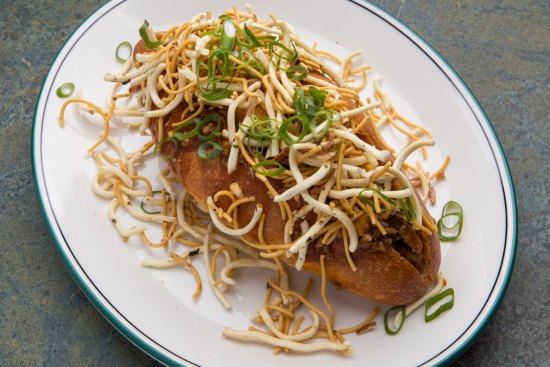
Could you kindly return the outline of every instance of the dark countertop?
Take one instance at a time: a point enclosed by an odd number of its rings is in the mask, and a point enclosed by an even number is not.
[[[550,124],[548,112],[550,97],[550,5],[549,1],[475,0],[432,1],[426,0],[378,0],[373,2],[403,21],[440,52],[470,87],[491,120],[505,152],[515,181],[519,215],[519,239],[515,269],[507,292],[496,314],[479,338],[452,366],[550,366],[550,186],[548,182],[550,167]],[[112,327],[90,303],[69,274],[55,248],[41,215],[32,181],[30,140],[35,105],[41,84],[54,57],[72,31],[104,1],[100,0],[61,1],[1,0],[0,25],[0,76],[0,188],[0,364],[10,366],[57,366],[74,365],[97,366],[149,366],[158,364],[135,347]]]

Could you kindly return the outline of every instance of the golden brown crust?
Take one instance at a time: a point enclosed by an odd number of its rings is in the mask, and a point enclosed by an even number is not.
[[[334,284],[361,296],[381,303],[392,304],[405,304],[412,303],[423,295],[436,277],[440,263],[439,241],[436,233],[430,236],[422,235],[423,246],[422,252],[423,260],[420,271],[391,246],[385,251],[376,251],[364,249],[360,246],[351,256],[357,268],[356,272],[352,271],[345,256],[344,247],[339,237],[329,248],[329,252],[325,261],[327,279]],[[321,274],[319,258],[323,252],[317,249],[309,249],[303,269],[314,273]]]
[[[338,238],[323,250],[310,246],[303,269],[320,274],[319,258],[321,251],[326,254],[326,273],[329,281],[356,294],[378,302],[390,304],[402,304],[411,303],[423,295],[436,276],[440,265],[440,251],[437,233],[428,236],[420,231],[415,231],[422,242],[422,259],[419,264],[414,265],[391,246],[384,251],[366,249],[360,246],[352,256],[357,268],[356,272],[352,271],[346,259],[342,240]],[[238,183],[245,196],[256,196],[256,202],[243,204],[239,209],[238,221],[241,226],[249,222],[257,204],[262,204],[265,216],[264,238],[268,244],[283,244],[284,223],[278,203],[274,203],[264,184],[254,176],[254,172],[246,162],[239,161],[237,168],[232,174],[227,174],[227,160],[228,146],[224,146],[224,152],[218,159],[211,161],[202,160],[197,155],[198,142],[192,138],[187,144],[181,147],[175,158],[167,162],[181,183],[203,208],[206,208],[206,199],[221,190],[227,190],[232,183]],[[376,138],[371,124],[366,124],[358,135],[364,140],[380,149],[384,148]],[[166,119],[165,130],[171,123],[176,122],[183,109],[182,105]],[[285,191],[278,180],[269,179],[278,193]],[[256,228],[244,237],[249,240],[258,241]],[[156,122],[152,121],[151,130],[155,140],[158,134]],[[298,209],[302,203],[291,200],[289,204],[293,210]],[[219,205],[225,208],[229,205],[228,201],[220,200]],[[286,260],[292,264],[295,260],[295,256]],[[359,121],[364,116],[356,116]]]
[[[329,255],[325,261],[327,278],[333,283],[363,297],[382,303],[398,305],[412,303],[424,294],[432,282],[436,279],[440,264],[440,243],[437,233],[432,233],[430,237],[421,231],[416,231],[422,242],[422,260],[416,267],[391,246],[385,251],[378,251],[366,250],[360,246],[351,256],[358,271],[353,272],[346,258],[343,245],[340,238],[330,245]],[[379,149],[384,149],[383,145],[377,138],[373,130],[375,127],[370,123],[366,123],[357,135],[363,140]],[[319,258],[322,252],[313,249],[309,249],[303,269],[321,274]],[[364,115],[354,116],[357,124],[363,119]],[[419,199],[423,211],[427,213],[424,203]],[[352,101],[348,101],[350,109],[354,107]],[[389,160],[394,161],[395,157],[390,155]],[[291,262],[295,261],[294,257]]]
[[[267,243],[282,244],[283,240],[284,223],[279,206],[270,196],[264,184],[254,175],[254,171],[244,162],[240,160],[235,171],[231,174],[227,174],[227,165],[228,147],[224,145],[224,153],[217,159],[210,161],[199,158],[197,154],[198,144],[197,139],[191,139],[187,145],[182,145],[175,157],[167,162],[178,179],[189,193],[205,211],[207,207],[206,203],[209,196],[214,196],[219,190],[228,190],[232,183],[239,183],[244,196],[255,196],[256,202],[245,203],[239,206],[238,221],[241,226],[249,222],[252,217],[257,204],[261,204],[266,215],[264,237]],[[177,118],[184,109],[183,105],[171,113],[165,124],[165,128],[177,121]],[[253,241],[258,241],[257,227],[246,235],[246,239]],[[284,191],[279,181],[270,179],[272,185],[279,193]],[[156,121],[152,121],[151,130],[156,142],[158,133]],[[230,205],[229,201],[222,198],[218,204],[225,209]],[[295,203],[290,203],[292,207],[297,207]]]

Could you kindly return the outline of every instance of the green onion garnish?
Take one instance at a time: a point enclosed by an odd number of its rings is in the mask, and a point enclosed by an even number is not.
[[[148,49],[153,49],[161,45],[162,41],[156,39],[156,35],[154,33],[147,20],[146,21],[145,19],[143,24],[139,29],[139,34]]]
[[[124,41],[117,46],[115,56],[118,61],[122,63],[126,62],[130,57],[131,57],[133,48],[132,47],[131,43],[127,41]],[[121,55],[121,52],[125,52],[126,51],[127,52],[127,56]]]
[[[265,151],[272,139],[278,136],[278,130],[274,126],[273,122],[269,118],[261,120],[255,114],[250,117],[252,121],[250,125],[242,125],[241,123],[240,130],[249,138],[244,142],[250,154],[257,157],[259,161],[264,161]]]
[[[307,98],[302,88],[297,88],[293,96],[293,107],[295,111],[296,115],[305,115],[309,117],[315,116],[316,110],[315,105],[312,98]]]
[[[199,129],[202,122],[199,118],[194,118],[182,124],[178,125],[174,131],[173,136],[175,138],[181,141],[183,141],[192,137],[198,134]],[[192,124],[193,124],[193,128],[189,130],[183,131],[185,132],[179,132],[186,128],[190,126]]]
[[[374,192],[378,195],[385,201],[392,205],[394,207],[396,206],[395,202],[384,194],[379,190],[374,188],[365,188],[358,195],[360,199],[367,199],[367,197],[363,197],[362,194],[362,193],[366,191],[370,191]]]
[[[375,210],[374,200],[372,198],[364,197],[360,196],[361,194],[360,192],[359,196],[360,199],[366,204],[371,207],[371,209]]]
[[[361,200],[366,204],[370,206],[374,211],[376,208],[374,204],[374,199],[369,197],[363,196],[363,192],[368,191],[372,191],[379,195],[382,199],[383,200],[389,204],[390,204],[390,208],[382,207],[380,208],[381,212],[385,212],[393,210],[397,205],[395,201],[395,200],[392,199],[388,197],[379,190],[374,188],[365,188],[365,189],[360,192],[359,191],[358,198]]]
[[[416,218],[416,213],[412,204],[410,197],[408,197],[404,199],[401,199],[398,201],[404,217],[407,222],[413,222]]]
[[[235,26],[231,20],[228,19],[224,21],[222,30],[220,46],[220,49],[227,50],[231,51],[233,49],[235,42],[236,30]]]
[[[207,68],[208,74],[207,86],[204,90],[199,84],[202,93],[202,97],[210,101],[231,97],[231,92],[227,87],[223,88],[219,88],[216,86],[218,81],[222,80],[228,76],[231,69],[231,64],[229,58],[229,50],[218,48],[211,53],[206,64],[202,61],[197,67],[197,80],[200,80],[200,66]],[[221,68],[222,75],[216,78],[216,76]]]
[[[145,208],[145,201],[144,203],[145,198],[146,197],[144,197],[141,202],[140,206],[143,212],[147,213],[148,214],[159,214],[160,212],[161,211],[157,211],[151,212],[146,209]],[[156,194],[160,194],[161,192],[160,190],[156,190],[152,192],[152,197],[156,196],[154,195]],[[165,194],[167,197],[167,201],[171,201],[171,197],[169,193],[167,191]]]
[[[250,41],[254,48],[255,47],[259,47],[260,45],[260,43],[256,36],[250,31],[246,24],[244,26],[244,32],[247,37]]]
[[[176,138],[172,137],[165,137],[156,144],[154,151],[156,155],[165,160],[173,158],[177,152],[179,147],[179,142]],[[161,151],[168,149],[169,153],[165,154]]]
[[[401,329],[405,321],[406,315],[406,310],[404,305],[398,305],[400,306],[396,306],[392,307],[385,312],[384,317],[384,327],[387,334],[392,336],[397,334]],[[396,310],[401,313],[402,316],[401,321],[397,328],[394,330],[391,329],[389,325],[389,321],[388,319],[391,313]]]
[[[201,95],[204,99],[212,101],[221,100],[219,99],[229,98],[231,95],[231,91],[230,91],[226,88],[221,88],[215,87],[205,92],[204,91]]]
[[[314,86],[310,86],[309,89],[309,93],[313,101],[314,105],[317,109],[324,107],[325,97],[325,96],[329,93],[325,91],[321,91]]]
[[[197,126],[197,133],[199,142],[204,142],[212,139],[220,135],[221,127],[221,117],[218,113],[212,112],[207,115],[205,119],[200,122]],[[206,136],[202,134],[202,129],[212,123],[216,123],[215,128]]]
[[[291,46],[292,46],[293,50],[287,47],[283,44],[274,40],[269,43],[269,52],[270,56],[274,54],[281,59],[285,60],[292,64],[296,60],[298,56],[297,52],[296,47],[293,42],[290,42]],[[279,69],[288,73],[289,69],[281,68],[276,62],[272,60],[273,65]],[[279,51],[276,49],[278,47],[284,51]],[[283,55],[285,51],[288,56]]]
[[[461,206],[457,202],[453,201],[449,201],[449,202],[445,204],[442,210],[442,215],[437,224],[439,239],[442,241],[453,241],[459,238],[462,230],[463,222],[463,211]]]
[[[304,137],[310,132],[312,133],[314,138],[318,139],[327,134],[331,124],[334,119],[334,111],[330,110],[321,110],[324,106],[324,100],[327,92],[323,92],[312,86],[309,87],[309,95],[305,95],[303,88],[297,88],[293,96],[293,106],[295,111],[295,115],[285,119],[279,128],[279,138],[283,140],[289,145],[301,142]],[[315,132],[318,124],[328,119],[328,122],[320,133]],[[289,131],[294,135],[298,135],[297,128],[299,123],[301,125],[298,139],[291,138]]]
[[[66,98],[70,96],[74,91],[75,87],[74,83],[69,82],[63,84],[57,89],[56,93],[59,98]]]
[[[310,95],[305,95],[305,94],[302,88],[297,89],[293,96],[293,106],[297,115],[304,115],[310,120],[314,119],[320,113],[322,118],[324,114],[330,114],[329,118],[332,117],[332,111],[326,111],[321,110],[324,106],[325,97],[327,93],[319,90],[311,85],[308,91]]]
[[[297,51],[295,46],[293,42],[291,42],[291,44],[293,48],[293,50],[290,49],[283,44],[277,41],[274,40],[269,43],[269,50],[270,54],[274,54],[280,58],[288,61],[291,62],[297,59]],[[288,56],[283,55],[283,53],[279,52],[276,51],[276,47],[280,48],[288,54]]]
[[[217,76],[218,67],[220,67],[222,72],[221,79],[225,78],[229,74],[231,65],[229,58],[230,52],[226,49],[218,48],[212,52],[208,59],[207,69],[208,69],[208,82],[216,81],[215,77]],[[216,59],[221,62],[216,62]]]
[[[331,126],[335,119],[335,111],[331,110],[319,110],[316,114],[309,122],[309,127],[315,139],[319,139],[325,136],[328,132]],[[326,119],[328,122],[323,128],[323,129],[320,133],[316,133],[317,123],[323,123]]]
[[[427,300],[425,307],[425,322],[429,322],[433,320],[439,316],[443,313],[453,308],[454,304],[454,288],[449,288]],[[434,305],[445,298],[450,296],[450,300],[444,303],[437,308],[433,313],[429,313],[429,309]]]
[[[284,120],[280,126],[278,131],[279,137],[283,140],[289,145],[295,144],[301,142],[306,135],[309,131],[309,126],[302,115],[294,115]],[[300,126],[300,132],[298,138],[295,140],[291,137],[288,130],[292,128],[296,130],[298,123]]]
[[[251,167],[255,170],[254,171],[261,175],[273,177],[274,176],[278,176],[285,172],[285,168],[278,161],[272,160],[266,160],[257,163]],[[271,170],[260,170],[260,166],[264,168],[268,166],[275,166],[278,168]]]
[[[290,79],[297,80],[301,80],[307,77],[309,72],[306,68],[300,65],[296,65],[291,67],[287,73],[287,75]]]
[[[265,68],[261,61],[246,47],[241,47],[239,51],[240,51],[239,55],[239,59],[245,63],[243,65],[239,65],[233,68],[236,69],[242,69],[253,78],[257,78],[258,77],[245,67],[245,64],[257,70],[262,74],[266,73],[265,72]],[[246,62],[244,55],[248,55],[248,59]]]
[[[273,127],[272,120],[270,119],[266,119],[260,120],[256,115],[252,115],[251,118],[252,122],[249,126],[245,125],[240,126],[241,131],[246,135],[256,140],[260,140],[264,139],[269,140],[273,139],[277,134],[277,129]]]
[[[219,156],[222,151],[220,144],[216,142],[212,141],[206,141],[201,144],[197,152],[198,156],[202,159],[207,160],[212,160]]]

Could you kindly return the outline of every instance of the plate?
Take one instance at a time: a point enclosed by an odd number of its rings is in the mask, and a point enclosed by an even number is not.
[[[371,365],[427,366],[448,364],[466,350],[488,322],[504,295],[512,270],[516,250],[517,218],[513,185],[504,155],[493,129],[482,109],[460,78],[436,51],[395,18],[367,2],[346,0],[316,1],[281,0],[275,3],[248,1],[262,18],[272,13],[294,25],[303,39],[339,55],[345,55],[355,50],[364,50],[364,58],[384,80],[384,87],[401,112],[431,129],[437,143],[431,154],[429,169],[434,169],[447,153],[453,157],[444,182],[438,186],[438,205],[429,209],[434,217],[439,217],[442,203],[452,199],[461,203],[465,212],[464,231],[460,241],[442,244],[442,271],[456,295],[454,308],[443,317],[425,325],[421,311],[411,314],[398,336],[387,336],[381,328],[360,336],[350,335],[354,353],[348,357],[326,352],[307,355],[295,353],[273,356],[269,347],[226,340],[221,334],[224,325],[243,330],[249,325],[250,315],[263,300],[264,273],[245,272],[239,276],[239,286],[229,295],[234,307],[230,312],[224,311],[207,287],[198,302],[191,301],[194,280],[184,269],[158,270],[144,269],[139,264],[142,257],[159,255],[135,242],[123,243],[106,218],[107,203],[97,198],[89,186],[95,170],[94,162],[85,150],[97,139],[97,130],[81,122],[74,111],[68,114],[65,128],[61,129],[57,122],[62,100],[55,95],[56,88],[66,82],[73,81],[86,99],[104,102],[109,86],[102,81],[103,75],[120,69],[114,57],[114,50],[121,41],[137,41],[137,30],[145,17],[159,30],[184,21],[198,12],[212,10],[214,15],[223,12],[227,6],[218,1],[167,1],[153,7],[145,0],[110,2],[98,9],[75,31],[58,54],[43,84],[35,114],[32,151],[35,182],[45,218],[60,254],[74,278],[95,306],[116,328],[141,349],[163,363],[173,366],[234,366],[251,365],[259,360],[266,366]],[[329,295],[338,313],[338,325],[348,325],[364,319],[374,304],[329,286]],[[292,274],[297,284],[303,283],[308,274]],[[137,144],[139,139],[123,138],[125,144]],[[153,161],[148,164],[156,170],[164,163]],[[244,8],[244,1],[234,1],[235,5]]]

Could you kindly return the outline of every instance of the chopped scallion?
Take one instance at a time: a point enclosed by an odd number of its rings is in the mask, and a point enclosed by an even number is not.
[[[294,115],[284,120],[280,126],[278,131],[279,137],[283,140],[289,145],[295,144],[301,142],[306,135],[309,131],[309,126],[307,122],[303,116],[299,115]],[[297,139],[292,138],[289,133],[289,130],[293,129],[293,130],[297,129],[298,125],[300,129],[299,135]]]
[[[463,221],[463,209],[457,202],[453,201],[448,201],[444,206],[442,210],[442,215],[437,224],[439,239],[442,241],[453,241],[459,238],[462,231]]]
[[[371,191],[373,192],[382,198],[382,199],[393,207],[397,206],[396,205],[393,201],[393,200],[388,197],[379,190],[374,188],[365,188],[358,194],[359,198],[363,199],[362,193],[366,191]]]
[[[384,317],[384,327],[387,334],[392,336],[397,334],[401,329],[405,321],[406,315],[406,310],[404,305],[398,305],[400,306],[396,306],[392,307],[385,312]],[[394,310],[400,312],[402,316],[400,324],[398,325],[396,329],[392,329],[389,324],[389,319],[391,313],[393,315]]]
[[[244,28],[244,32],[245,34],[248,38],[253,46],[254,47],[259,47],[260,45],[260,43],[256,36],[250,30],[245,23]]]
[[[412,204],[410,197],[408,197],[404,199],[400,199],[398,202],[404,217],[407,222],[413,222],[416,218],[416,213]]]
[[[309,86],[309,93],[313,101],[314,105],[317,109],[324,107],[325,98],[328,93],[329,92],[324,91],[320,91],[320,90],[313,86]]]
[[[142,39],[143,39],[145,46],[149,49],[154,49],[162,44],[162,41],[158,40],[157,39],[155,34],[150,26],[148,21],[144,19],[144,22],[140,28],[139,29],[139,34]]]
[[[159,211],[151,211],[153,212],[148,211],[145,207],[145,197],[144,197],[141,202],[140,206],[142,211],[148,214],[158,214],[161,212]],[[153,198],[156,194],[160,194],[161,192],[160,190],[156,190],[152,192],[152,196]],[[167,197],[167,201],[171,201],[171,197],[169,193],[165,193],[165,194]]]
[[[439,316],[443,313],[453,308],[454,304],[454,288],[449,288],[427,300],[425,307],[425,322],[430,322]],[[430,313],[430,308],[439,302],[448,297],[451,299],[442,304],[432,313]]]
[[[233,49],[235,42],[236,33],[236,29],[234,24],[231,20],[227,19],[226,19],[223,24],[222,32],[221,36],[220,47],[222,49],[231,51]]]
[[[265,160],[260,162],[259,162],[254,165],[253,166],[254,171],[261,175],[273,177],[274,176],[278,176],[285,172],[285,168],[278,161],[274,160]],[[262,170],[259,168],[266,168],[270,166],[276,166],[277,168],[270,170]]]
[[[301,80],[307,77],[309,72],[306,68],[300,65],[296,65],[291,67],[287,73],[287,75],[290,79],[297,80]]]
[[[66,98],[73,94],[75,88],[75,84],[70,82],[62,84],[56,91],[57,96],[61,98]]]
[[[122,63],[126,62],[132,55],[132,51],[133,49],[131,43],[127,41],[124,41],[117,46],[115,56],[118,61]]]
[[[292,46],[293,50],[292,50],[280,42],[273,40],[269,44],[269,52],[270,56],[274,54],[280,59],[286,60],[288,63],[293,64],[295,60],[296,60],[298,56],[297,52],[296,47],[293,42],[290,42],[291,46]],[[290,70],[282,67],[272,59],[271,63],[272,62],[275,67],[285,72]]]
[[[181,141],[188,139],[198,134],[199,129],[202,122],[200,118],[194,118],[186,122],[177,126],[173,133],[173,137]],[[191,130],[187,128],[192,125],[194,126]]]
[[[206,141],[201,144],[198,149],[197,153],[200,158],[206,160],[212,160],[219,156],[221,154],[222,150],[222,149],[219,143],[209,140],[211,141]]]
[[[174,157],[178,150],[179,146],[179,142],[176,138],[172,137],[165,137],[156,144],[154,151],[155,154],[164,160],[168,160]],[[168,150],[168,153],[165,151]]]
[[[220,135],[222,119],[218,113],[212,112],[205,117],[197,126],[197,133],[199,142],[204,142],[212,139]],[[209,125],[214,123],[216,124],[214,128],[210,130],[208,135],[203,135],[203,129]]]

